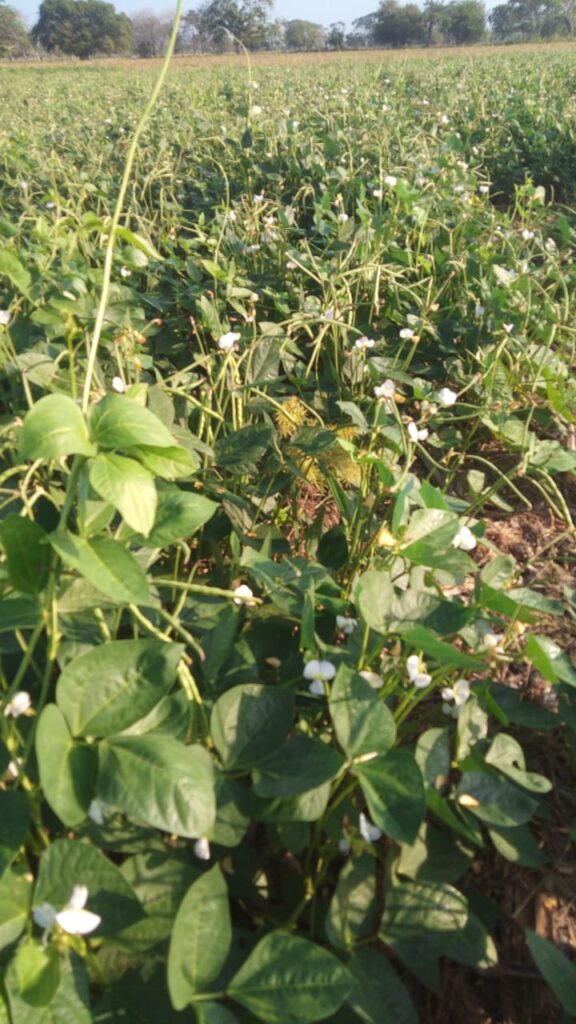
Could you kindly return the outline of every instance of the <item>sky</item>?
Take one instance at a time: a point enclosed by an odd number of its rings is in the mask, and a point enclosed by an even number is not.
[[[276,0],[272,16],[288,20],[300,18],[317,22],[326,26],[336,21],[344,21],[348,26],[352,20],[377,9],[379,0]],[[161,14],[173,8],[171,4],[158,4],[145,0],[113,0],[118,11],[129,15],[147,8]],[[39,0],[8,0],[12,5],[22,12],[28,25],[33,25],[37,17]],[[198,0],[191,0],[183,5],[185,10],[198,6]]]

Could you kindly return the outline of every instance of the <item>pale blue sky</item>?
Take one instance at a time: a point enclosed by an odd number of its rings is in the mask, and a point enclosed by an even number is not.
[[[273,15],[283,19],[301,18],[318,22],[325,25],[341,20],[348,24],[354,19],[377,9],[379,0],[276,0]],[[156,4],[140,0],[114,0],[116,9],[130,15],[146,8],[161,13],[171,9],[171,4]],[[21,11],[30,27],[35,22],[40,0],[8,0],[12,5]],[[186,2],[183,9],[187,10],[198,5],[199,0]]]

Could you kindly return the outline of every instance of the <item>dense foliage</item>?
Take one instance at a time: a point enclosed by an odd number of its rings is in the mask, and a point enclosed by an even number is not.
[[[576,671],[564,646],[575,610],[573,585],[550,594],[542,568],[574,529],[567,496],[574,477],[575,222],[573,213],[576,62],[550,53],[489,59],[259,68],[257,83],[236,68],[174,73],[139,143],[123,216],[114,229],[112,215],[132,134],[150,87],[149,77],[120,69],[4,69],[0,204],[0,678],[4,713],[0,718],[0,1019],[15,1024],[134,1022],[415,1024],[414,994],[437,988],[448,963],[477,972],[497,970],[500,909],[483,889],[484,867],[502,862],[539,872],[547,862],[541,831],[558,811],[539,752],[549,735],[558,752],[574,743]],[[498,547],[492,527],[521,509],[549,517],[557,531],[527,563]],[[568,1013],[574,1013],[574,965],[541,934],[528,933],[531,954]],[[546,707],[510,684],[529,667],[548,691]],[[106,252],[113,255],[111,289],[102,291]]]
[[[126,15],[117,13],[113,3],[109,3],[104,0],[42,0],[37,21],[31,33],[32,40],[49,52],[56,51],[86,59],[94,54],[107,55],[130,52],[132,48],[132,33],[131,22]]]

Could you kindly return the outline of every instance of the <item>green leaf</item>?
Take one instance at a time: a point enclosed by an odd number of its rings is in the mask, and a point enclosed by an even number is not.
[[[226,769],[250,768],[277,750],[284,740],[293,724],[294,702],[292,692],[255,683],[237,686],[225,692],[214,704],[211,715],[210,724],[213,742]]]
[[[427,787],[440,788],[445,785],[449,777],[451,762],[449,733],[447,728],[432,728],[427,730],[419,737],[415,751],[415,760],[419,767]]]
[[[181,539],[187,539],[214,515],[218,505],[202,495],[174,488],[159,491],[155,522],[148,538],[147,544],[151,547],[163,548]]]
[[[60,530],[49,535],[50,542],[65,564],[75,569],[99,590],[120,604],[132,603],[146,605],[151,599],[146,575],[134,557],[121,542],[108,537],[87,540],[68,531]]]
[[[0,251],[0,275],[7,276],[13,286],[24,295],[28,295],[32,279],[29,272],[15,255],[8,250],[5,249]]]
[[[506,828],[491,826],[489,830],[489,834],[495,848],[501,856],[512,862],[521,866],[535,868],[540,867],[547,862],[547,858],[541,849],[536,839],[527,826],[519,826]]]
[[[49,704],[43,710],[38,720],[35,738],[36,750],[41,785],[46,799],[53,811],[67,827],[72,828],[84,820],[94,794],[97,765],[96,751],[89,747],[75,742],[71,735],[61,710],[54,704]]]
[[[186,894],[178,910],[173,926],[168,957],[168,986],[173,1006],[178,1010],[183,1008],[191,1001],[191,997],[205,990],[222,968],[228,956],[232,935],[227,885],[219,865],[215,866],[195,881]]]
[[[20,592],[33,595],[42,592],[48,581],[51,559],[51,552],[46,533],[34,522],[17,515],[9,515],[0,525],[0,543],[6,556],[6,567],[11,585]]]
[[[453,645],[440,640],[432,630],[420,625],[415,625],[404,633],[405,641],[419,651],[436,660],[442,666],[452,666],[464,669],[477,670],[483,666],[482,659],[469,655]]]
[[[157,416],[131,399],[125,396],[109,394],[90,410],[89,418],[92,440],[102,449],[114,449],[129,450],[149,445],[155,448],[174,448],[174,438]]]
[[[15,941],[23,931],[27,921],[32,894],[32,878],[27,863],[21,863],[16,868],[8,869],[0,879],[0,949],[3,949]]]
[[[576,686],[576,671],[569,658],[556,643],[547,637],[532,634],[527,639],[525,647],[526,657],[530,659],[544,678],[553,683],[560,681],[572,686]]]
[[[365,679],[345,665],[340,665],[330,695],[330,712],[338,741],[348,756],[352,758],[373,752],[384,754],[393,746],[396,738],[396,726],[392,715],[377,693]]]
[[[401,842],[410,843],[415,840],[427,809],[422,775],[412,753],[405,749],[396,749],[365,764],[357,766],[356,770],[373,822],[387,835]]]
[[[28,597],[8,597],[2,597],[0,604],[0,633],[11,632],[18,629],[32,629],[39,621],[41,612],[39,602],[34,598]]]
[[[164,447],[149,446],[139,446],[131,449],[131,455],[153,474],[167,480],[174,480],[188,477],[197,470],[199,463],[198,457],[186,448],[178,446]]]
[[[121,809],[135,820],[183,837],[196,838],[209,835],[215,819],[215,798],[212,762],[208,753],[198,745],[186,746],[169,737],[156,735],[133,737],[118,737],[102,742],[99,746],[99,763],[98,792],[101,799]]]
[[[380,951],[365,949],[353,955],[347,963],[347,968],[356,982],[348,999],[349,1005],[365,1024],[419,1024],[419,1019],[409,995],[387,957]]]
[[[27,798],[25,794],[16,790],[2,790],[0,794],[0,875],[2,875],[16,856],[20,847],[24,841],[28,831],[30,816],[30,811]]]
[[[565,1012],[571,1016],[576,1015],[576,966],[550,942],[526,928],[526,936],[530,952],[540,972],[560,1002]]]
[[[240,472],[244,472],[246,468],[259,461],[268,449],[272,439],[272,429],[268,426],[249,425],[227,434],[219,438],[215,446],[215,460],[218,467],[234,469]]]
[[[121,873],[102,852],[93,846],[78,840],[58,839],[41,855],[37,882],[34,897],[34,905],[38,906],[47,901],[59,911],[68,903],[75,885],[85,885],[88,890],[87,909],[99,915],[103,920],[93,934],[99,936],[114,935],[141,917],[142,909],[132,889]]]
[[[174,682],[178,665],[184,649],[183,645],[151,639],[110,641],[81,654],[66,665],[59,678],[56,691],[57,703],[66,717],[73,735],[92,736],[107,736],[127,728],[150,711],[170,689]]]
[[[352,978],[340,962],[326,951],[306,940],[289,934],[274,932],[262,938],[230,983],[227,994],[267,1024],[314,1024],[337,1010],[346,999],[352,987]]]
[[[80,408],[72,398],[63,394],[53,394],[41,398],[29,411],[26,415],[20,436],[19,457],[24,460],[51,460],[74,454],[90,456],[96,453],[90,440],[86,423]]]
[[[398,884],[388,888],[385,897],[385,907],[380,926],[379,934],[382,940],[391,946],[421,937],[422,933],[430,932],[442,934],[461,931],[466,925],[468,917],[468,907],[466,897],[455,888],[445,883],[435,883],[416,881],[411,881]]]
[[[138,250],[144,253],[149,258],[159,261],[163,258],[154,246],[151,241],[140,234],[136,233],[122,225],[115,226],[115,234],[120,238]]]
[[[9,1001],[12,1024],[91,1024],[92,1019],[89,1007],[88,981],[84,964],[75,954],[59,960],[59,984],[51,1000],[47,1005],[33,1006],[20,995],[15,960],[11,963],[6,975],[6,988]]]
[[[357,858],[349,859],[341,870],[336,888],[329,907],[325,922],[326,935],[331,945],[345,949],[351,947],[355,942],[370,935],[375,931],[376,922],[376,882],[374,857],[367,853]]]
[[[16,954],[15,965],[16,974],[20,996],[28,1004],[35,1007],[41,1007],[49,1004],[59,986],[60,980],[60,968],[57,950],[52,946],[45,946],[33,941],[28,941],[20,946]]]
[[[115,943],[128,952],[144,952],[160,946],[165,955],[164,943],[169,939],[178,907],[191,883],[198,875],[197,869],[163,852],[144,852],[131,857],[122,864],[121,872],[131,886],[145,913],[143,918],[122,931],[115,939]]]
[[[495,736],[485,757],[486,763],[491,765],[522,787],[537,793],[547,793],[552,789],[552,783],[547,778],[537,773],[526,771],[524,753],[519,743],[512,737],[502,733]]]
[[[135,460],[112,453],[102,453],[90,462],[89,475],[90,483],[99,496],[119,511],[128,526],[138,533],[147,537],[153,527],[156,514],[157,500],[156,489],[152,475]]]
[[[500,827],[512,827],[525,824],[529,821],[538,806],[539,801],[511,782],[491,772],[470,771],[464,773],[456,791],[456,796],[459,803],[485,824]]]
[[[255,793],[262,797],[284,797],[297,796],[334,779],[338,774],[344,763],[341,755],[327,744],[319,740],[315,740],[300,732],[285,743],[252,772]]]

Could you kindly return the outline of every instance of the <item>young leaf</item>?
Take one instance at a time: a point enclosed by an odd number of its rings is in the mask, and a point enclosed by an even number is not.
[[[23,862],[16,867],[6,870],[0,879],[0,950],[16,941],[23,931],[27,921],[32,894],[32,880],[27,863]]]
[[[230,983],[227,994],[267,1024],[315,1024],[337,1010],[345,1000],[350,992],[353,982],[349,973],[337,959],[325,950],[307,940],[285,933],[273,932],[262,938]]]
[[[366,680],[345,665],[341,665],[335,678],[330,697],[330,712],[339,743],[350,758],[373,752],[384,754],[394,745],[396,734],[395,722],[389,710]]]
[[[387,888],[384,913],[381,921],[379,934],[383,941],[390,945],[420,938],[423,933],[430,932],[442,934],[458,932],[465,928],[468,918],[468,907],[466,897],[455,888],[445,883],[409,881]]]
[[[129,451],[143,445],[149,445],[160,448],[169,448],[174,446],[174,437],[154,414],[131,399],[123,396],[109,394],[90,410],[89,420],[92,438],[99,448],[110,450],[116,449]]]
[[[41,459],[46,461],[74,454],[89,456],[95,454],[95,449],[90,440],[86,423],[80,408],[72,398],[63,394],[54,394],[43,397],[30,409],[25,418],[20,437],[19,457],[24,460],[32,460]]]
[[[81,654],[66,665],[59,678],[56,691],[56,700],[74,735],[89,736],[106,736],[120,732],[148,713],[170,689],[174,682],[178,665],[183,651],[183,645],[151,639],[109,641]]]
[[[48,581],[51,558],[51,550],[45,533],[37,523],[18,515],[8,515],[0,527],[0,543],[6,556],[6,567],[11,585],[21,593],[38,594],[44,589]]]
[[[138,459],[140,463],[154,475],[167,480],[173,480],[189,477],[198,467],[199,461],[196,455],[185,448],[177,446],[165,447],[152,446],[148,445],[131,449],[131,455]]]
[[[191,1000],[192,996],[205,990],[221,969],[227,959],[232,937],[227,885],[218,864],[192,884],[179,907],[173,926],[168,957],[168,986],[173,1006],[178,1010],[183,1009]]]
[[[64,529],[48,535],[50,542],[65,564],[75,569],[99,590],[120,604],[132,603],[145,605],[151,600],[146,575],[136,560],[123,544],[109,537],[101,537],[89,541]]]
[[[53,946],[44,946],[34,941],[28,941],[21,945],[17,952],[15,960],[15,967],[19,993],[24,1002],[34,1007],[41,1007],[46,1006],[51,1002],[60,982],[60,970],[58,952]]]
[[[7,276],[13,286],[24,295],[28,294],[32,279],[30,274],[15,254],[6,249],[0,250],[0,275]]]
[[[44,795],[51,808],[67,827],[73,828],[85,819],[94,792],[97,764],[96,752],[92,748],[74,741],[62,712],[55,704],[49,704],[43,710],[38,720],[35,739],[40,780]]]
[[[415,840],[426,811],[426,801],[422,775],[412,753],[405,749],[396,749],[374,760],[358,766],[356,770],[373,822],[387,835],[401,842],[411,843]]]
[[[294,700],[291,692],[258,684],[246,684],[234,687],[219,697],[212,709],[210,725],[214,744],[226,769],[251,768],[278,749],[281,745],[293,724]]]
[[[90,462],[89,475],[90,483],[99,496],[119,511],[128,526],[145,537],[150,533],[156,516],[157,494],[153,476],[136,460],[112,453],[102,453]]]
[[[212,763],[210,756],[201,746],[186,746],[167,736],[149,735],[133,737],[115,737],[99,744],[98,794],[102,800],[118,807],[134,819],[182,837],[197,838],[209,835],[215,819],[215,799]]]

